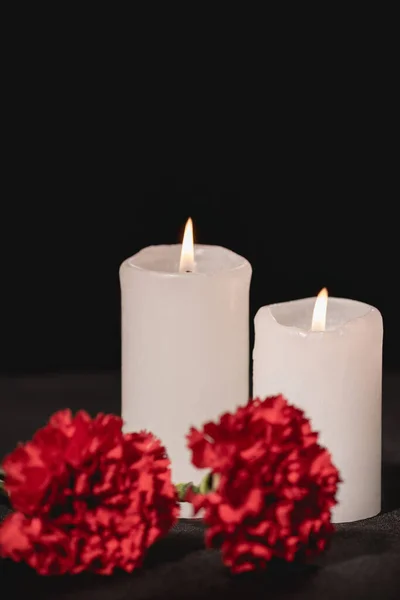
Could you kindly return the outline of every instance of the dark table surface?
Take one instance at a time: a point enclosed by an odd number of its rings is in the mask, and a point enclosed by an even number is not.
[[[0,597],[8,600],[16,598],[94,600],[148,600],[168,598],[206,599],[227,598],[278,599],[295,598],[299,600],[354,600],[358,599],[389,600],[400,599],[400,374],[385,374],[383,385],[383,497],[382,514],[371,519],[350,524],[339,525],[330,549],[312,565],[273,565],[266,574],[232,577],[222,565],[218,552],[203,549],[203,525],[197,520],[182,520],[166,538],[154,546],[143,569],[131,575],[121,573],[108,577],[88,575],[55,578],[39,577],[25,566],[0,560]],[[56,410],[67,407],[76,410],[83,408],[94,415],[98,411],[120,413],[120,378],[118,373],[59,375],[11,378],[0,378],[0,457],[12,450],[17,442],[29,439],[36,429],[44,425],[48,417]],[[7,508],[4,504],[0,506],[0,518],[6,514]]]

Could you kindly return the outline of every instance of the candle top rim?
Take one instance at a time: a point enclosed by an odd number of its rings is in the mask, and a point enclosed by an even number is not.
[[[244,268],[251,266],[247,259],[231,250],[222,246],[202,244],[195,244],[194,249],[196,266],[194,272],[186,273],[179,272],[179,263],[182,244],[161,244],[148,246],[142,249],[135,254],[124,261],[121,266],[130,269],[145,272],[151,272],[162,276],[169,277],[207,276],[218,273],[238,271]]]
[[[340,297],[329,296],[328,303],[327,325],[325,331],[315,331],[311,330],[312,313],[317,297],[309,297],[293,300],[275,303],[261,307],[256,313],[255,320],[262,314],[267,314],[276,325],[284,329],[305,335],[322,335],[337,332],[338,330],[356,323],[372,315],[377,316],[382,319],[381,313],[377,308],[362,301]],[[289,313],[278,314],[273,310],[284,307],[296,309],[301,306],[305,306],[307,315],[304,320],[309,323],[309,327],[292,323],[284,322]],[[330,322],[330,308],[334,315]],[[340,308],[344,311],[340,315]],[[302,316],[304,319],[304,312]]]

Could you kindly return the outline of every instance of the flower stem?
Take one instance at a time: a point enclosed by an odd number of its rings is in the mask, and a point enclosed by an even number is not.
[[[188,490],[192,490],[196,493],[198,489],[194,484],[190,482],[191,483],[180,483],[175,485],[178,496],[179,503],[180,502],[187,502],[186,497]]]
[[[196,494],[206,494],[215,489],[217,481],[217,476],[210,472],[203,477],[198,486],[194,485],[192,482],[188,483],[180,483],[175,486],[178,494],[178,498],[179,502],[187,502],[186,498],[188,490],[190,490]]]

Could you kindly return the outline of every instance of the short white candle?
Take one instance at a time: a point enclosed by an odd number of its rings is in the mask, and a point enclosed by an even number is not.
[[[381,509],[381,394],[383,326],[380,311],[364,303],[342,298],[330,298],[324,305],[315,305],[315,297],[261,307],[255,318],[255,343],[253,355],[253,396],[264,397],[282,392],[290,402],[303,409],[312,422],[312,427],[320,433],[320,441],[330,451],[343,480],[338,493],[339,504],[333,510],[333,521],[346,522],[375,516]]]
[[[201,427],[206,421],[216,419],[220,413],[233,410],[247,401],[249,394],[249,289],[251,277],[251,266],[246,259],[225,248],[197,244],[191,254],[190,249],[181,255],[182,245],[164,245],[148,247],[122,263],[120,270],[122,306],[122,414],[126,431],[150,430],[163,441],[172,462],[172,475],[175,483],[200,481],[202,473],[191,465],[189,452],[186,447],[186,436],[191,426]]]

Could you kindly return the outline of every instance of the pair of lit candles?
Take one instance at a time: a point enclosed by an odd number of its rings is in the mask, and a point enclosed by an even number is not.
[[[145,248],[122,264],[120,270],[122,305],[122,413],[126,431],[148,429],[164,442],[171,460],[173,480],[177,483],[201,480],[202,473],[191,465],[185,437],[191,425],[198,426],[246,403],[249,395],[249,292],[252,270],[246,259],[222,247],[193,244],[192,222],[188,220],[182,245],[162,245]],[[343,480],[338,495],[339,502],[333,513],[334,521],[352,521],[373,516],[381,510],[381,390],[383,326],[380,311],[364,303],[340,298],[328,298],[325,289],[320,296],[261,307],[255,318],[255,344],[253,354],[253,398],[282,393],[311,419],[313,428],[320,432],[320,442],[328,448]]]

